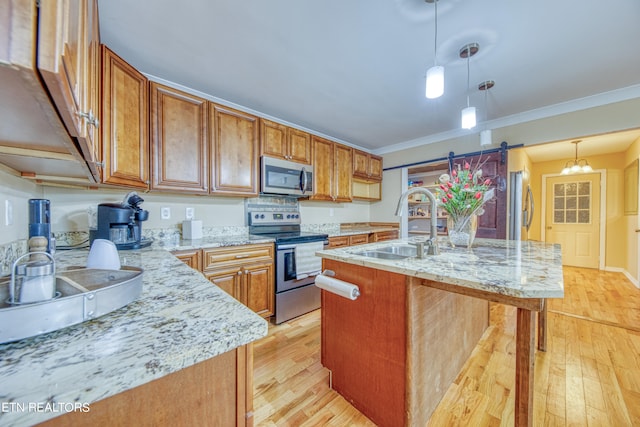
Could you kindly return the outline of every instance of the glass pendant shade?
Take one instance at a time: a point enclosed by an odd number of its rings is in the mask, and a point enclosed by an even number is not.
[[[476,107],[467,107],[462,110],[461,117],[461,123],[463,129],[471,129],[476,126]]]
[[[491,129],[486,129],[480,132],[480,145],[483,146],[491,145],[492,143],[492,133]]]
[[[444,67],[436,65],[432,67],[427,71],[426,78],[426,98],[432,99],[437,98],[443,95],[444,89]]]
[[[570,161],[566,162],[564,167],[561,172],[562,175],[565,175],[577,173],[588,173],[593,172],[593,168],[591,167],[586,159],[578,159],[578,145],[582,140],[572,141],[575,146],[575,159]]]

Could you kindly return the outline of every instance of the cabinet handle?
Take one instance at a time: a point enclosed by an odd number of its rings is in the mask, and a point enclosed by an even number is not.
[[[246,258],[250,256],[251,255],[244,254],[246,255],[235,255],[236,260],[237,259]]]
[[[99,126],[99,122],[98,118],[94,116],[92,111],[90,109],[88,113],[84,112],[77,112],[76,114],[80,117],[84,119],[87,123],[92,125],[96,127],[97,129]]]
[[[244,273],[242,271],[238,271],[237,275],[241,275]]]

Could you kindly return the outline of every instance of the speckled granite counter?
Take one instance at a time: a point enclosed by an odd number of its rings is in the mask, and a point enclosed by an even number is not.
[[[41,404],[72,403],[92,403],[190,366],[261,338],[267,334],[267,322],[183,263],[165,250],[144,249],[132,251],[119,251],[122,264],[144,268],[143,290],[139,299],[120,309],[92,321],[86,322],[54,332],[0,346],[0,425],[30,425],[59,415],[63,412],[16,410],[15,404],[33,402]],[[66,252],[59,251],[56,257],[58,269],[71,265],[85,265],[88,250],[75,250]]]
[[[414,239],[402,239],[352,247],[324,250],[317,253],[321,257],[358,265],[374,268],[477,290],[520,298],[555,298],[564,296],[560,245],[525,241],[524,242],[487,239],[476,239],[470,252],[465,248],[452,248],[445,238],[440,238],[440,256],[427,256],[423,259],[409,258],[398,260],[389,260],[356,255],[356,253],[394,244],[407,244]]]

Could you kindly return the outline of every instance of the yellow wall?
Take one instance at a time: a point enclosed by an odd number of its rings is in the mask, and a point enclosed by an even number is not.
[[[594,170],[606,170],[606,190],[605,251],[605,267],[616,269],[626,269],[626,246],[620,242],[620,237],[625,233],[625,221],[623,213],[623,191],[622,187],[625,158],[625,152],[586,158]],[[538,208],[534,215],[534,219],[529,234],[529,238],[535,240],[541,240],[542,204],[542,175],[559,174],[567,159],[562,160],[533,163],[530,183]]]
[[[624,232],[626,239],[626,265],[625,269],[635,282],[637,287],[640,281],[639,262],[640,264],[639,252],[639,244],[640,234],[634,230],[640,229],[640,215],[629,215],[624,217]],[[638,138],[625,153],[624,164],[625,167],[640,157],[640,138]]]

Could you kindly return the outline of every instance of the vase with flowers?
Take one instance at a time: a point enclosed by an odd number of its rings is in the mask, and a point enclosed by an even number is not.
[[[450,243],[454,246],[462,246],[471,247],[477,230],[477,217],[484,212],[482,208],[485,202],[493,197],[494,190],[490,188],[491,180],[482,176],[481,164],[472,169],[471,164],[465,161],[463,167],[454,168],[447,174],[442,174],[438,180],[439,185],[438,196],[441,206],[447,213],[447,228]]]

